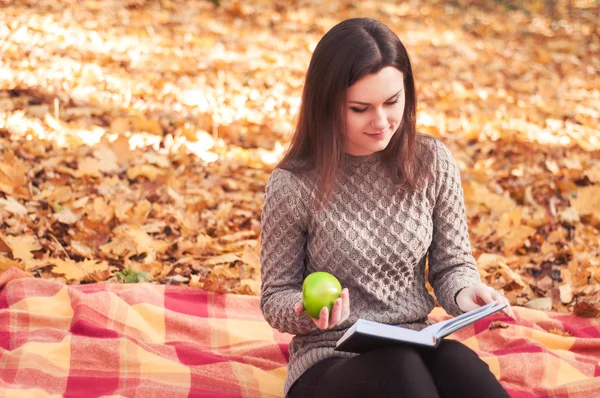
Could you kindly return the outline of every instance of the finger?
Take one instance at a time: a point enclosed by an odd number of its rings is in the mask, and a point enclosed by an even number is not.
[[[512,317],[511,313],[510,304],[507,299],[503,296],[501,296],[501,297],[498,301],[499,303],[504,304],[506,305],[503,310],[503,311],[507,316]]]
[[[506,302],[507,301],[504,296],[500,293],[496,291],[490,293],[494,301],[501,304]]]
[[[510,303],[506,297],[500,293],[499,292],[495,292],[495,296],[494,293],[491,293],[494,297],[498,303],[506,305],[503,310],[505,314],[513,319],[516,319],[512,310]]]
[[[458,295],[457,298],[456,303],[461,310],[465,312],[468,312],[473,310],[479,307],[479,306],[475,301],[476,297],[475,299],[470,296],[464,295]]]
[[[493,300],[498,301],[500,301],[502,296],[498,291],[493,288],[488,286],[487,289],[489,293]]]
[[[302,302],[297,302],[294,306],[294,311],[297,313],[301,313],[305,310],[304,309]]]
[[[345,287],[342,292],[342,317],[341,322],[342,322],[348,318],[350,314],[350,303],[349,290]]]
[[[486,288],[482,289],[478,289],[476,293],[481,300],[486,304],[493,302],[494,300],[490,291]]]
[[[319,323],[320,330],[321,329],[327,329],[329,326],[329,312],[327,307],[323,307],[320,312]]]
[[[467,312],[474,310],[480,307],[481,306],[474,301],[470,299],[467,300],[462,301],[459,303],[457,303],[459,307],[462,311]]]
[[[504,300],[506,300],[507,306],[505,309],[508,309],[508,315],[514,320],[516,320],[516,316],[508,299],[505,296]]]
[[[319,329],[323,329],[322,326],[322,309],[321,312],[319,314],[319,318],[313,318],[312,316],[310,317],[313,322]]]
[[[332,308],[332,312],[331,314],[329,327],[332,327],[339,324],[341,320],[342,306],[342,300],[343,299],[339,298],[334,301],[334,303]]]
[[[491,290],[490,293],[494,299],[495,300],[499,303],[507,304],[506,305],[506,306],[503,310],[503,312],[511,318],[516,320],[516,317],[513,310],[512,309],[509,301],[504,295],[490,287]]]

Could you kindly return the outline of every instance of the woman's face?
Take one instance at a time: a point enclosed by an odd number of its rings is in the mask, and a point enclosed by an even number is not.
[[[377,73],[367,75],[348,88],[347,93],[346,111],[345,148],[346,153],[356,156],[366,156],[385,149],[401,123],[405,106],[405,99],[403,75],[396,67],[387,66]]]

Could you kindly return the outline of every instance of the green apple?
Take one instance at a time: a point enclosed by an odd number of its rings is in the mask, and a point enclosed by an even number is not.
[[[341,296],[342,288],[340,283],[336,277],[329,273],[325,272],[313,272],[306,277],[303,283],[302,289],[303,299],[303,305],[307,314],[313,318],[318,319],[320,311],[324,307],[328,307],[330,315],[335,300]]]

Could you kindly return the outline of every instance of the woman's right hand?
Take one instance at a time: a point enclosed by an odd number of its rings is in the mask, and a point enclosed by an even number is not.
[[[327,306],[322,308],[319,315],[319,319],[315,319],[311,317],[312,320],[319,329],[329,329],[340,324],[349,317],[350,307],[349,292],[347,288],[342,289],[341,297],[335,300],[330,316]],[[295,304],[294,308],[295,312],[300,313],[305,312],[301,301]]]

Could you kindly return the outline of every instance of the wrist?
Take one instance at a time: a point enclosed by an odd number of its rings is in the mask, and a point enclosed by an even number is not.
[[[458,296],[462,291],[466,289],[466,287],[464,287],[460,289],[455,293],[454,298],[454,302],[458,307],[458,303],[457,300]]]

